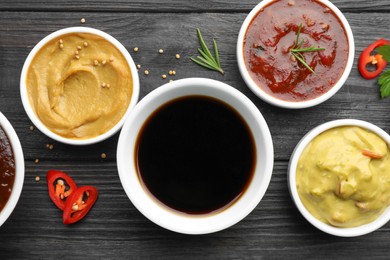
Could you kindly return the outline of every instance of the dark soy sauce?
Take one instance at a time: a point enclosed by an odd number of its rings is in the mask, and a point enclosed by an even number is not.
[[[136,162],[140,181],[157,200],[174,210],[189,214],[204,214],[222,210],[234,203],[244,193],[252,178],[255,165],[256,152],[252,133],[243,118],[233,108],[218,100],[203,96],[189,96],[174,100],[162,106],[149,117],[143,126],[139,134],[136,146]]]

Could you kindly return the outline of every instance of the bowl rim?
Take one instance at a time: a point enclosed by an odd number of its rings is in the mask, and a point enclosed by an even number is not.
[[[7,219],[8,219],[15,208],[17,204],[21,194],[23,186],[24,181],[25,171],[24,157],[22,147],[19,139],[14,129],[11,124],[5,116],[0,112],[0,127],[2,127],[8,138],[11,144],[12,149],[14,154],[15,164],[15,177],[14,184],[12,189],[11,194],[4,208],[0,212],[0,226],[2,226]]]
[[[59,142],[71,145],[88,145],[100,142],[107,139],[120,130],[124,123],[126,118],[134,108],[138,101],[140,89],[140,85],[138,71],[132,58],[124,46],[115,38],[107,33],[97,29],[89,27],[67,27],[51,33],[39,41],[31,51],[25,61],[22,70],[20,80],[20,92],[23,106],[29,118],[38,129],[47,136]],[[87,139],[72,139],[61,136],[53,132],[42,123],[31,107],[27,93],[26,80],[28,70],[33,59],[40,49],[51,40],[65,34],[69,34],[72,33],[85,33],[94,34],[104,38],[115,46],[122,54],[126,60],[130,68],[133,81],[133,91],[131,99],[127,109],[121,120],[108,131],[95,137]]]
[[[246,96],[236,89],[224,83],[214,80],[203,78],[187,78],[164,84],[151,92],[141,100],[132,113],[127,119],[119,137],[117,151],[117,161],[118,173],[123,187],[130,200],[133,204],[143,215],[156,224],[166,229],[179,233],[195,235],[213,233],[227,228],[237,223],[247,216],[256,207],[263,197],[269,185],[272,176],[274,156],[272,138],[267,124],[259,110]],[[247,122],[253,133],[255,127],[260,127],[256,130],[263,136],[258,137],[262,141],[255,140],[256,147],[260,147],[260,142],[264,141],[264,146],[268,152],[264,161],[264,170],[261,174],[263,181],[260,186],[252,187],[256,194],[247,199],[243,210],[232,216],[226,221],[226,215],[229,209],[233,208],[239,203],[236,202],[228,208],[217,214],[187,217],[183,214],[179,214],[167,209],[152,198],[147,193],[143,188],[138,179],[133,158],[129,164],[129,152],[133,149],[134,139],[131,139],[127,136],[134,135],[136,140],[139,133],[139,129],[153,112],[164,104],[179,97],[194,95],[199,95],[190,92],[199,88],[206,88],[215,90],[219,93],[222,91],[231,98],[238,101],[243,110],[248,110],[249,117],[255,116],[256,119],[252,126]],[[146,200],[153,204],[159,214],[152,214],[145,202],[145,198],[138,196],[140,192],[148,197]],[[230,105],[235,109],[238,109],[234,105],[227,102],[213,94],[202,93],[201,95],[213,97],[218,99]],[[134,122],[137,121],[139,113],[146,118],[139,120],[140,127],[134,126]],[[225,220],[220,222],[218,216],[225,214]],[[144,110],[154,106],[158,106],[155,108],[151,108],[149,113]],[[169,95],[173,93],[166,101],[164,95]],[[259,171],[259,163],[257,163],[255,170]],[[129,145],[128,139],[132,143]],[[214,226],[208,224],[212,222]],[[130,132],[135,130],[134,134]],[[140,189],[141,187],[142,191],[136,191]],[[246,191],[250,190],[250,186]],[[134,180],[131,184],[131,179]]]
[[[348,39],[349,51],[347,62],[343,73],[340,78],[329,91],[313,99],[297,102],[286,101],[275,97],[263,91],[251,77],[247,70],[243,53],[243,43],[248,27],[253,19],[263,7],[268,5],[276,0],[263,0],[253,8],[244,21],[239,32],[236,52],[238,65],[240,73],[246,84],[250,88],[252,92],[264,101],[272,105],[288,109],[300,109],[312,107],[321,104],[330,98],[339,91],[346,81],[351,71],[353,65],[355,52],[355,46],[353,32],[347,20],[343,14],[334,4],[327,0],[316,0],[331,9],[339,19],[345,30]]]
[[[369,223],[357,227],[347,228],[343,228],[335,227],[320,221],[311,214],[306,208],[301,201],[296,186],[296,170],[298,163],[298,161],[303,151],[310,142],[321,133],[333,128],[345,126],[357,126],[372,132],[378,135],[386,142],[388,147],[390,147],[390,135],[376,125],[362,120],[352,119],[338,119],[321,124],[310,131],[304,136],[302,138],[296,146],[291,156],[288,168],[288,185],[291,198],[298,209],[307,221],[320,230],[331,235],[342,237],[352,237],[361,236],[372,232],[378,229],[387,223],[390,219],[390,206],[375,220]]]

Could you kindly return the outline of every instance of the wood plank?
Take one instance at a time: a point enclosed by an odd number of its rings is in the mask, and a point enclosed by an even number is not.
[[[385,248],[389,246],[388,239],[390,224],[386,225],[379,230],[367,236],[349,239],[336,238],[325,234],[311,226],[300,214],[291,201],[287,186],[287,161],[277,161],[271,183],[265,197],[250,215],[238,224],[222,232],[201,236],[185,236],[164,230],[151,222],[138,212],[128,199],[121,186],[117,173],[115,163],[77,162],[58,163],[52,162],[37,166],[27,162],[25,185],[20,201],[11,218],[1,227],[0,238],[0,248],[2,259],[27,257],[32,258],[69,258],[118,258],[145,258],[163,257],[171,259],[196,258],[251,258],[262,257],[266,259],[275,257],[282,258],[311,258],[315,255],[338,259],[347,258],[352,256],[367,257],[383,256]],[[80,223],[70,226],[63,225],[61,221],[61,213],[52,203],[47,194],[46,182],[42,179],[38,184],[34,179],[36,175],[43,177],[45,172],[54,167],[59,167],[69,173],[80,185],[95,185],[100,191],[99,199],[87,217]]]
[[[36,0],[2,0],[0,3],[0,11],[13,11],[17,10],[32,11],[53,11],[92,12],[96,11],[135,12],[162,12],[160,13],[170,12],[248,12],[261,1],[257,0],[239,1],[227,0],[223,1],[217,0],[200,0],[196,1],[166,0],[130,1],[120,0],[113,1],[103,0],[86,0],[82,1],[70,0],[63,1],[51,0],[46,1],[42,0],[34,1]],[[342,12],[386,12],[390,10],[387,0],[331,0]]]
[[[344,87],[330,100],[316,107],[297,111],[281,109],[268,105],[255,96],[244,83],[237,69],[235,50],[238,32],[245,16],[241,14],[175,14],[160,14],[157,19],[155,14],[127,14],[89,13],[87,25],[106,31],[118,39],[130,52],[136,63],[143,64],[140,72],[141,88],[140,98],[169,80],[191,77],[206,77],[222,81],[238,89],[250,98],[263,114],[269,125],[274,141],[276,159],[287,160],[300,138],[313,127],[331,120],[343,118],[355,118],[369,121],[389,132],[388,109],[390,99],[380,100],[376,82],[363,80],[356,69],[357,57],[351,74]],[[58,29],[70,26],[77,26],[80,16],[76,13],[40,13],[18,12],[0,12],[0,54],[0,110],[10,119],[21,139],[27,160],[32,161],[37,157],[43,162],[51,160],[99,160],[102,152],[108,153],[108,160],[115,160],[117,135],[100,144],[84,147],[74,147],[53,142],[37,130],[32,132],[28,129],[31,124],[23,109],[19,95],[19,82],[20,72],[24,61],[32,47],[44,36]],[[390,38],[386,25],[390,23],[390,17],[376,13],[362,14],[346,13],[355,34],[356,56],[371,42],[378,37]],[[226,72],[224,76],[197,66],[188,59],[196,54],[197,42],[195,27],[201,27],[206,40],[215,37],[218,42],[223,66]],[[167,74],[168,69],[176,69],[176,76],[163,80],[160,75]],[[52,152],[46,149],[46,143],[54,143],[55,148]],[[148,77],[142,73],[146,67],[151,72]],[[141,49],[137,54],[132,51],[136,45]],[[174,58],[176,53],[180,53],[182,58],[178,60]],[[164,49],[164,55],[157,54],[160,48]],[[18,20],[19,16],[27,19]]]

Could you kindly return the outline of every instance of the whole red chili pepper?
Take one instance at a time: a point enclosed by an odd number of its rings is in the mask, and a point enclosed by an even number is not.
[[[84,186],[79,188],[74,192],[70,195],[66,203],[63,214],[63,224],[71,224],[76,222],[82,219],[89,211],[97,200],[98,192],[96,188],[92,186]]]
[[[72,178],[65,173],[57,170],[49,170],[46,176],[48,187],[49,196],[53,202],[59,209],[64,210],[66,201],[69,196],[78,188]]]
[[[384,39],[379,39],[367,47],[361,54],[359,58],[358,67],[361,74],[365,79],[372,79],[376,77],[383,71],[387,64],[387,63],[380,54],[372,55],[371,56],[371,52],[375,50],[378,47],[385,45],[390,45],[390,42]],[[376,70],[370,72],[367,68],[367,64],[371,64],[376,65]]]

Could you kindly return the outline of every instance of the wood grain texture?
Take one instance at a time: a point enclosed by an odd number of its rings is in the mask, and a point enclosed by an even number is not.
[[[0,259],[51,259],[55,258],[92,259],[166,258],[171,259],[240,259],[244,258],[263,259],[301,258],[305,259],[388,258],[390,251],[390,223],[371,234],[361,237],[346,239],[326,235],[313,227],[300,215],[290,198],[287,185],[287,167],[290,154],[301,137],[312,128],[331,119],[352,118],[367,120],[390,132],[389,110],[390,99],[380,100],[376,82],[362,80],[356,68],[357,56],[351,74],[344,87],[330,100],[314,108],[294,111],[276,108],[261,101],[247,88],[238,71],[235,53],[237,35],[246,14],[257,1],[149,1],[85,1],[81,2],[61,1],[4,1],[0,3],[0,41],[0,110],[12,123],[21,140],[26,160],[26,175],[24,188],[18,204],[10,218],[0,229]],[[161,75],[174,68],[177,73],[173,79],[192,77],[205,77],[220,80],[240,90],[254,102],[269,124],[275,148],[275,167],[270,185],[264,198],[255,210],[241,222],[225,231],[203,236],[186,236],[167,231],[150,222],[131,204],[121,186],[116,167],[116,147],[118,134],[99,144],[83,147],[74,147],[54,142],[37,130],[29,131],[31,123],[22,107],[19,91],[20,72],[26,57],[35,44],[46,35],[58,29],[71,26],[79,26],[80,17],[88,19],[85,25],[103,30],[117,38],[129,51],[136,63],[143,65],[140,71],[141,89],[140,98],[167,81],[161,79]],[[72,226],[64,226],[61,221],[61,214],[49,200],[44,179],[46,171],[54,168],[64,170],[73,176],[80,185],[95,185],[100,191],[99,200],[88,216],[81,222]],[[390,3],[386,1],[332,1],[343,10],[354,31],[357,54],[377,37],[390,38],[388,27],[390,16],[382,14],[390,12]],[[223,76],[196,66],[188,58],[196,54],[198,45],[195,30],[199,26],[207,40],[214,36],[218,41],[223,67],[227,73]],[[46,150],[46,143],[54,143],[54,151]],[[148,77],[142,73],[145,67],[151,72]],[[99,157],[103,151],[109,156],[104,160]],[[183,58],[177,60],[173,56],[179,52]],[[131,50],[136,46],[141,49],[137,54]],[[38,183],[33,179],[39,175],[42,180]],[[164,55],[157,54],[160,48],[164,49]],[[33,164],[35,158],[41,159],[39,164]]]
[[[63,1],[53,0],[2,0],[0,3],[0,11],[16,11],[20,10],[27,11],[55,11],[92,12],[96,11],[105,12],[109,11],[114,12],[130,12],[163,13],[168,12],[172,13],[183,12],[248,12],[261,1],[259,0],[236,1],[232,0],[200,0],[194,1],[172,0],[140,0],[136,1],[118,0],[114,1],[104,0],[67,0]],[[344,12],[386,12],[390,10],[387,0],[332,0],[331,2]]]

